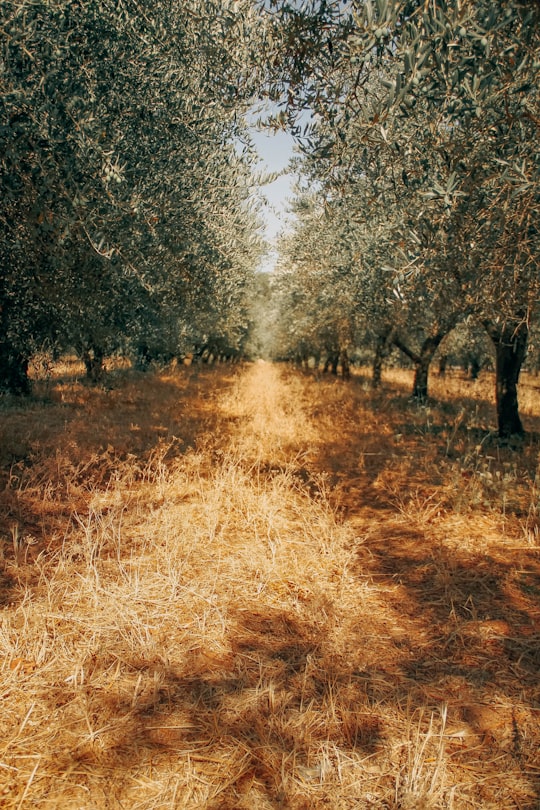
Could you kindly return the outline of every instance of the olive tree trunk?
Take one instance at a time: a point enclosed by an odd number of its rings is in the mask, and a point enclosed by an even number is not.
[[[342,378],[346,380],[350,379],[350,363],[347,350],[345,347],[341,352],[340,357],[341,362]]]
[[[87,380],[92,384],[97,384],[102,378],[104,370],[103,362],[104,360],[104,350],[100,347],[93,347],[84,350],[82,354],[82,358],[85,364]]]
[[[382,379],[382,370],[385,359],[388,357],[392,349],[395,332],[395,327],[388,326],[377,336],[375,348],[375,354],[372,367],[372,375],[371,386],[375,389],[380,387]]]
[[[28,358],[22,353],[11,345],[9,341],[0,339],[0,389],[12,394],[23,396],[30,394],[30,382],[28,376]]]
[[[415,373],[412,393],[412,397],[419,401],[423,401],[427,399],[428,395],[428,384],[429,368],[438,347],[445,336],[446,332],[441,332],[429,337],[424,340],[418,353],[412,350],[397,336],[394,337],[393,342],[402,352],[412,360],[415,366]]]
[[[507,438],[515,435],[520,436],[524,434],[524,429],[519,415],[518,392],[518,383],[522,365],[527,354],[528,332],[528,322],[524,319],[517,324],[513,323],[485,323],[486,328],[489,335],[494,344],[496,355],[496,405],[497,411],[498,433],[501,438]]]

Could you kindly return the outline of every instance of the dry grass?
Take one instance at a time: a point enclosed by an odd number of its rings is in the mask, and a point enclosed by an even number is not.
[[[107,389],[89,389],[78,382],[74,366],[46,370],[49,398],[2,410],[0,522],[3,549],[0,627],[0,807],[81,808],[341,809],[537,808],[540,801],[540,705],[539,672],[540,606],[538,438],[540,407],[533,395],[523,410],[530,434],[522,448],[499,447],[489,433],[494,412],[480,383],[464,395],[464,381],[451,377],[435,390],[441,402],[420,409],[406,401],[411,377],[388,378],[383,393],[368,393],[359,375],[350,384],[298,375],[266,363],[241,368],[177,369],[146,377],[118,367],[109,375]]]

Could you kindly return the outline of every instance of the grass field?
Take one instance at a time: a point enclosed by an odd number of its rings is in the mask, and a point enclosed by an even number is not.
[[[79,367],[70,362],[46,371],[31,402],[5,402],[0,411],[0,656],[0,808],[153,810],[169,808],[330,810],[468,808],[532,810],[540,806],[540,381],[525,376],[520,393],[527,438],[518,446],[501,446],[494,437],[493,380],[488,374],[474,384],[456,373],[432,382],[434,401],[421,408],[409,402],[410,372],[387,372],[381,392],[372,393],[360,369],[349,384],[264,363],[233,367],[181,367],[147,375],[116,367],[103,388],[89,388],[78,381]]]

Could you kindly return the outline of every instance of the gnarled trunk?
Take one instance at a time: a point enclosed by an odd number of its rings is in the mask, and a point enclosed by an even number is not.
[[[431,338],[427,340],[422,344],[421,351],[416,364],[414,381],[413,386],[413,398],[422,401],[428,398],[428,384],[429,368],[434,355],[443,335],[439,339]]]
[[[350,380],[350,364],[348,356],[348,353],[346,349],[342,349],[341,354],[341,362],[342,378],[346,380]]]
[[[104,369],[103,365],[104,355],[104,350],[100,347],[93,347],[83,351],[82,358],[86,368],[86,375],[88,380],[93,384],[98,383],[102,378]]]
[[[325,361],[323,369],[323,373],[326,373],[330,368],[332,373],[332,374],[337,376],[341,365],[341,374],[343,379],[350,379],[350,364],[347,351],[345,348],[337,351],[333,351],[328,354]]]
[[[415,363],[415,372],[412,395],[413,398],[421,402],[426,400],[428,396],[428,382],[429,368],[436,351],[442,340],[445,336],[446,332],[441,332],[425,339],[421,346],[419,353],[414,352],[402,342],[398,336],[394,337],[393,343]]]
[[[498,433],[501,438],[507,438],[514,435],[524,435],[524,430],[519,414],[518,393],[517,389],[521,368],[527,354],[528,326],[525,318],[517,324],[485,323],[486,329],[494,344],[496,353],[496,398]]]
[[[337,375],[339,356],[339,352],[329,352],[326,357],[323,369],[323,373],[327,373],[330,368],[333,374]]]

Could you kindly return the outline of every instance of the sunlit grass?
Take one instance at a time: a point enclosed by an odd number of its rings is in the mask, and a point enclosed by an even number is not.
[[[69,366],[51,375],[50,398],[3,410],[1,524],[3,545],[0,686],[4,706],[0,720],[0,804],[7,808],[293,808],[423,808],[536,807],[538,802],[538,621],[540,614],[538,439],[530,433],[521,451],[498,445],[488,430],[492,405],[477,388],[464,403],[462,382],[451,378],[431,386],[435,399],[422,409],[408,402],[409,372],[386,376],[383,392],[371,393],[358,375],[348,384],[261,363],[236,369],[179,368],[145,376],[122,368],[100,389],[87,388]],[[538,404],[531,395],[527,428],[538,430]]]

